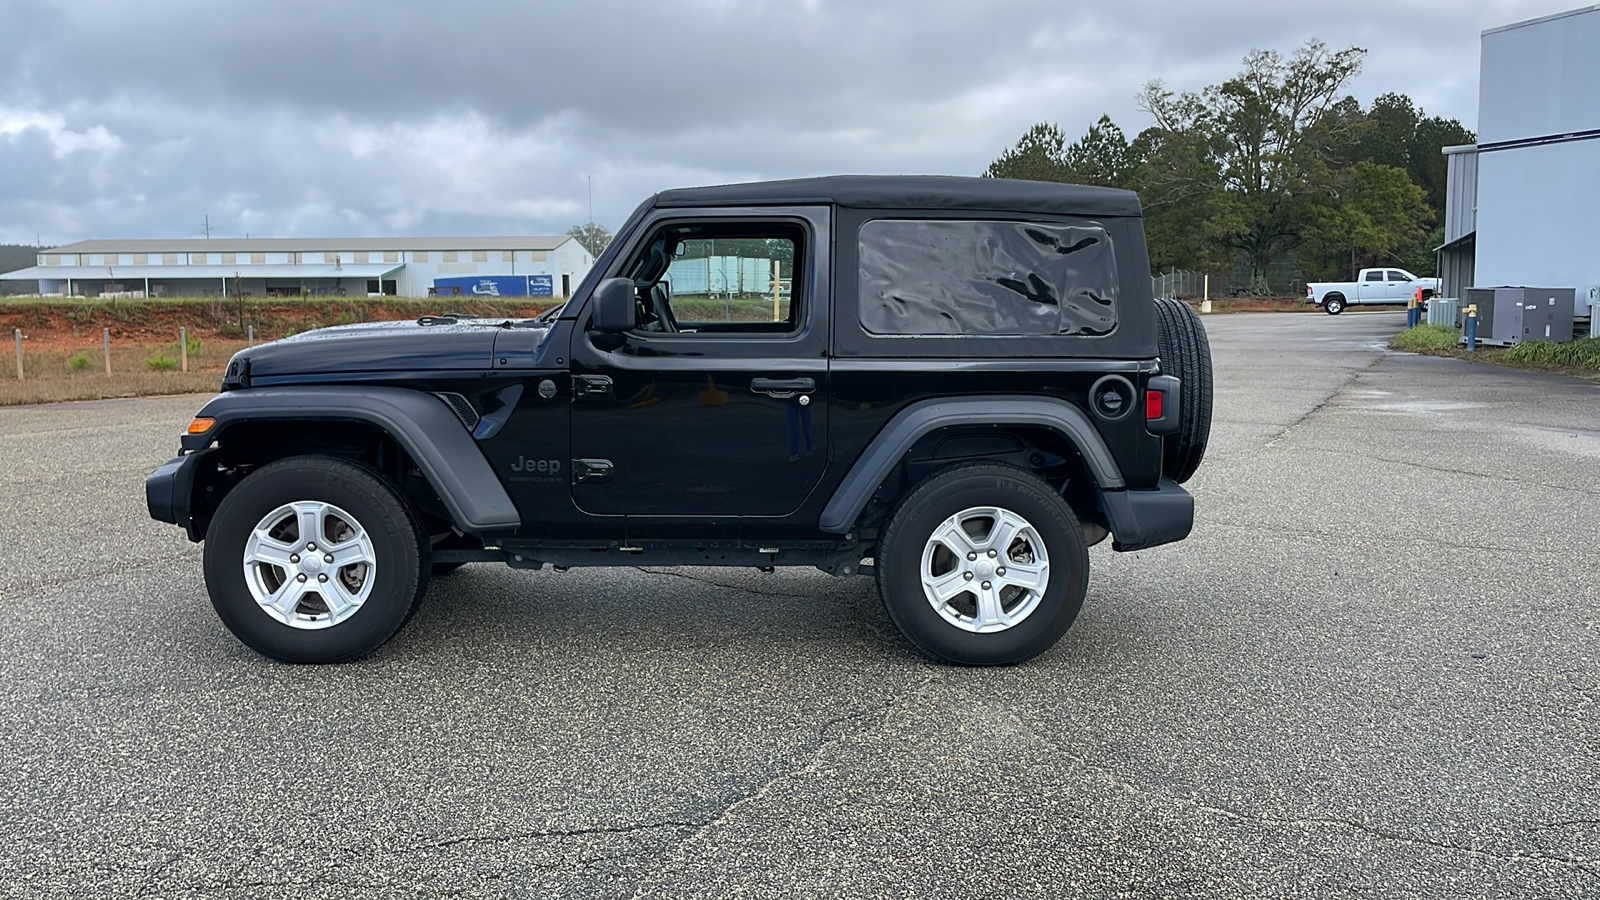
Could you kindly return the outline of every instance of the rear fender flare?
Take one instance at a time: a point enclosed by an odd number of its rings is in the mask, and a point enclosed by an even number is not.
[[[893,417],[858,459],[834,493],[820,516],[819,525],[823,532],[844,534],[852,528],[875,492],[917,440],[937,429],[953,426],[1019,425],[1049,428],[1061,434],[1078,449],[1101,491],[1124,491],[1125,483],[1115,460],[1088,416],[1070,403],[1049,398],[1026,396],[986,396],[969,398],[928,400],[912,404]]]

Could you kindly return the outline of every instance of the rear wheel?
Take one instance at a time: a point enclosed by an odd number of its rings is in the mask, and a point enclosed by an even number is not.
[[[1187,303],[1169,299],[1155,300],[1158,330],[1158,348],[1164,373],[1180,378],[1179,430],[1163,440],[1163,474],[1180,483],[1191,479],[1204,457],[1211,425],[1213,398],[1213,371],[1208,339],[1201,319]]]
[[[222,621],[239,640],[264,655],[291,663],[327,663],[353,660],[372,652],[400,629],[425,592],[428,574],[427,545],[409,502],[375,470],[346,459],[306,455],[277,461],[254,472],[225,497],[208,529],[204,553],[205,580],[213,605]]]
[[[965,665],[1002,665],[1022,662],[1049,650],[1068,629],[1081,609],[1087,585],[1088,555],[1080,525],[1071,508],[1049,485],[1023,469],[991,463],[964,463],[929,475],[902,499],[889,520],[876,554],[878,591],[890,617],[910,642],[935,660]]]

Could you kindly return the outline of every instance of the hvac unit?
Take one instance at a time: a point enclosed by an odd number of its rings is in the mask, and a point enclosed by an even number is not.
[[[1462,307],[1460,299],[1434,297],[1429,300],[1427,306],[1427,324],[1432,325],[1439,325],[1453,327],[1460,327],[1461,323],[1460,312]]]
[[[1484,343],[1508,346],[1530,341],[1566,342],[1573,338],[1573,312],[1576,290],[1570,288],[1496,287],[1492,288],[1467,288],[1465,300],[1467,304],[1476,304],[1478,312],[1477,340]]]

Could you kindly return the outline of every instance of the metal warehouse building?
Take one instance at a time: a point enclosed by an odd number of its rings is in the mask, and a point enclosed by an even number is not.
[[[1485,31],[1482,37],[1478,144],[1444,149],[1449,166],[1445,245],[1440,250],[1444,295],[1462,298],[1465,287],[1526,286],[1575,289],[1575,315],[1586,318],[1600,301],[1600,65],[1595,64],[1600,42],[1600,5]]]
[[[93,297],[104,295],[187,296],[248,294],[255,297],[317,295],[391,295],[422,297],[435,293],[499,296],[567,296],[587,273],[593,259],[576,239],[561,237],[494,237],[293,239],[88,240],[40,252],[36,266],[0,275],[5,280],[37,281],[39,294]]]

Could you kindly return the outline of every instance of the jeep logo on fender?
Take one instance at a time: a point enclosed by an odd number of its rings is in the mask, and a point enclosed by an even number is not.
[[[563,466],[559,459],[542,460],[532,460],[520,455],[517,461],[509,467],[514,471],[520,473],[524,472],[546,474],[558,474]]]

